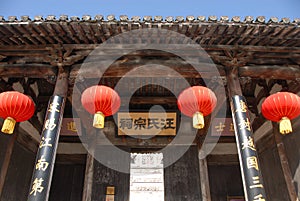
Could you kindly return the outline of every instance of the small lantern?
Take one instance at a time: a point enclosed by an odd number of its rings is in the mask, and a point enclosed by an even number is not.
[[[265,99],[262,105],[262,113],[265,118],[275,122],[279,122],[279,129],[281,134],[287,134],[291,132],[292,132],[292,128],[290,120],[294,119],[295,118],[300,115],[300,97],[297,95],[293,93],[287,92],[278,92],[278,93],[271,95]]]
[[[177,103],[178,107],[181,111],[181,112],[187,116],[192,117],[193,117],[193,127],[198,129],[202,129],[205,125],[204,124],[204,116],[206,116],[210,114],[214,109],[216,105],[217,101],[217,99],[213,91],[206,87],[200,86],[194,86],[186,89],[179,95]]]
[[[99,86],[93,86],[88,88],[83,92],[81,100],[83,106],[89,113],[94,114],[93,126],[96,128],[104,128],[104,121],[106,116],[109,116],[115,114],[118,110],[120,106],[120,98],[116,91],[109,87],[101,85],[97,85]]]
[[[7,91],[9,92],[4,92],[0,94],[0,117],[4,119],[5,119],[1,130],[4,133],[8,134],[12,134],[13,133],[16,122],[20,122],[25,121],[31,118],[33,115],[35,111],[35,107],[34,103],[31,98],[19,92],[13,91]]]

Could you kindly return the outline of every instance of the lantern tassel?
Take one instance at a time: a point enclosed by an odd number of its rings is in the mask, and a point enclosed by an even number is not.
[[[9,117],[7,117],[4,121],[1,131],[4,133],[8,134],[12,134],[14,131],[14,129],[16,122],[13,118]]]
[[[98,128],[104,128],[104,124],[105,116],[102,112],[97,112],[96,114],[95,112],[93,123],[93,127]]]
[[[284,117],[280,120],[279,125],[279,129],[281,134],[287,134],[292,132],[292,128],[290,119],[286,117]]]
[[[204,126],[204,117],[202,113],[200,112],[196,112],[193,116],[193,127],[197,129],[201,129],[204,128],[205,124]]]

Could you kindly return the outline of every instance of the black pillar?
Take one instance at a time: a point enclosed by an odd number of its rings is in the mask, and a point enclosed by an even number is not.
[[[68,80],[69,72],[64,69],[60,64],[59,66],[59,71],[54,91],[54,95],[50,98],[46,112],[43,129],[42,131],[40,144],[39,145],[35,164],[29,191],[28,197],[28,201],[48,201],[53,172],[60,132],[63,116],[65,105],[65,101],[67,96],[68,84]]]
[[[263,184],[263,180],[260,169],[256,150],[253,137],[253,133],[250,120],[248,108],[246,101],[242,94],[242,90],[240,85],[238,73],[238,66],[240,65],[236,58],[230,63],[226,63],[229,65],[225,67],[226,73],[227,82],[228,96],[230,99],[231,110],[233,119],[236,140],[240,165],[243,184],[244,192],[245,197],[246,201],[267,201]]]
[[[47,111],[46,116],[42,133],[42,138],[38,148],[31,185],[28,197],[28,201],[44,201],[48,200],[51,183],[56,153],[61,125],[63,114],[62,110],[64,109],[64,98],[58,96],[54,96],[50,99]]]
[[[246,102],[243,96],[236,95],[232,97],[231,108],[232,112],[235,131],[235,134],[238,152],[243,183],[245,197],[247,201],[266,201],[266,197],[262,178],[255,146],[253,137],[253,133],[252,129],[248,110]]]

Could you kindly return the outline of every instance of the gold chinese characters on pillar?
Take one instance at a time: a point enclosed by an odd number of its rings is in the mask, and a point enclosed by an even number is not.
[[[118,112],[118,135],[122,136],[127,135],[131,136],[146,135],[169,136],[176,136],[176,125],[177,119],[176,112],[172,112],[160,113],[159,112],[147,113],[140,112],[132,113]]]

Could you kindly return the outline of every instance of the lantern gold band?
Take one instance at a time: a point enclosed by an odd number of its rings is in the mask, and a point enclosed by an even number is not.
[[[16,122],[13,118],[9,117],[7,117],[4,122],[1,130],[2,132],[8,134],[12,134],[14,131],[14,129]]]
[[[280,120],[279,125],[279,129],[281,134],[287,134],[292,132],[292,128],[290,119],[286,117],[284,117]]]
[[[196,112],[193,116],[193,127],[197,129],[201,129],[204,128],[205,124],[204,123],[204,117],[202,113],[200,112]]]
[[[98,128],[104,128],[104,124],[105,116],[102,112],[97,112],[96,114],[95,112],[93,123],[93,127]]]

